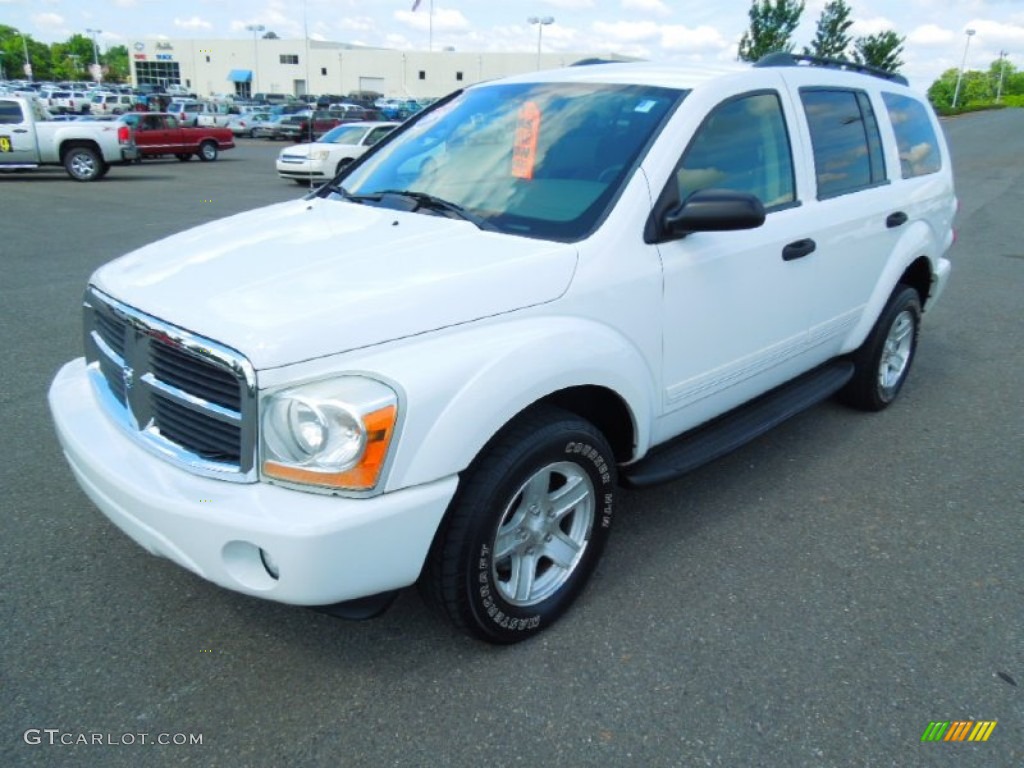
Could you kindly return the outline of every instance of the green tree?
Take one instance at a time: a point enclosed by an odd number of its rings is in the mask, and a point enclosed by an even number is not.
[[[755,62],[767,54],[775,52],[793,52],[795,45],[790,38],[798,25],[805,6],[804,0],[754,0],[749,10],[750,28],[743,34],[739,46],[739,58],[744,61]]]
[[[852,10],[843,0],[832,0],[825,5],[817,24],[816,35],[810,47],[803,47],[804,54],[827,58],[845,60],[853,39],[847,32],[854,22],[850,17]]]
[[[853,58],[856,63],[870,66],[894,73],[898,72],[904,62],[900,59],[905,39],[893,31],[889,30],[864,37],[857,38],[854,44]]]
[[[110,46],[105,54],[104,59],[107,69],[104,75],[104,79],[109,81],[122,83],[127,82],[130,78],[129,52],[125,45]]]

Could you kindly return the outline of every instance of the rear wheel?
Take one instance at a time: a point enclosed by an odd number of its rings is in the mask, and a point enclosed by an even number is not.
[[[906,285],[898,284],[865,342],[853,355],[855,375],[840,393],[841,399],[854,407],[869,411],[881,411],[895,400],[907,377],[916,351],[922,310],[917,291]]]
[[[525,414],[496,436],[463,476],[460,487],[433,545],[420,584],[425,597],[465,632],[491,643],[506,644],[527,639],[557,620],[578,596],[598,561],[610,533],[616,476],[613,454],[606,440],[591,423],[563,410],[543,406]]]
[[[216,160],[218,156],[218,148],[215,142],[211,141],[205,141],[200,144],[198,155],[200,159],[205,162]]]
[[[90,147],[79,146],[70,148],[66,153],[64,159],[64,166],[69,176],[76,181],[92,181],[100,179],[104,176],[109,168],[97,151]]]

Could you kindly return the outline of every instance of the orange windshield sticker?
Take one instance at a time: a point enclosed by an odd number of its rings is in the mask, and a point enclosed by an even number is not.
[[[524,179],[532,179],[536,160],[537,147],[541,118],[541,112],[536,103],[531,101],[524,104],[519,111],[517,125],[514,140],[512,164],[512,177]]]

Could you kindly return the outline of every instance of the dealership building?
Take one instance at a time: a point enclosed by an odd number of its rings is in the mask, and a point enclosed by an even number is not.
[[[224,94],[246,97],[256,93],[305,94],[346,94],[356,91],[373,91],[397,98],[439,97],[465,85],[531,71],[568,66],[581,60],[598,58],[625,62],[631,58],[609,53],[483,53],[448,51],[403,51],[303,39],[294,40],[261,38],[249,40],[142,39],[130,44],[131,75],[134,84],[181,84],[202,97]]]

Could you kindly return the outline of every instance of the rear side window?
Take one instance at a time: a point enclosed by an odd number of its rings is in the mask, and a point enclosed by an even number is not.
[[[787,129],[779,99],[776,93],[758,92],[732,99],[719,105],[710,113],[696,133],[676,170],[675,176],[678,187],[678,199],[682,202],[698,190],[711,188],[726,189],[756,195],[768,210],[794,203],[796,199],[791,152]]]
[[[883,99],[896,136],[903,178],[911,178],[938,172],[941,168],[941,156],[936,135],[925,106],[917,100],[907,96],[891,93],[883,93]]]
[[[0,101],[0,124],[18,124],[24,121],[22,111],[20,106],[17,102],[9,101]]]
[[[886,181],[886,173],[878,124],[867,94],[861,91],[806,88],[799,91],[807,118],[811,135],[819,199],[826,199],[869,187]]]

